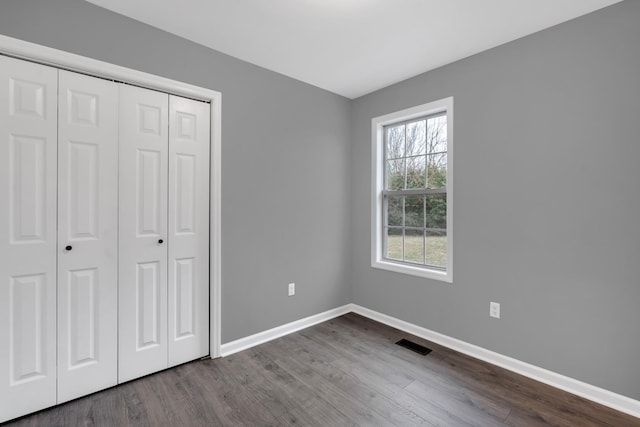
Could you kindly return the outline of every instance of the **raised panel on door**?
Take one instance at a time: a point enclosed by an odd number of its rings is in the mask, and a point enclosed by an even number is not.
[[[11,58],[0,56],[0,202],[0,356],[0,422],[56,404],[56,320],[56,183],[57,69]]]
[[[119,381],[122,382],[167,368],[167,162],[168,140],[168,94],[122,84],[120,88],[120,128],[119,177],[120,186],[119,201],[120,217],[119,240],[119,359]]]
[[[110,81],[61,70],[59,75],[58,182],[58,403],[63,402],[117,384],[118,355],[117,350],[117,241],[118,219],[117,195],[118,105],[118,85]]]
[[[169,260],[168,273],[169,305],[168,309],[169,321],[168,327],[169,341],[169,367],[209,355],[209,193],[210,135],[210,106],[206,103],[170,95],[169,148]]]

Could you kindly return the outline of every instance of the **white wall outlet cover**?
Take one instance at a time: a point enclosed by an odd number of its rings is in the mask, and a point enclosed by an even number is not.
[[[500,304],[495,302],[490,302],[490,316],[496,318],[500,319]]]

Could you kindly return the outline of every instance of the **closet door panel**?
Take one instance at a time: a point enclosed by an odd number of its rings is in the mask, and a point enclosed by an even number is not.
[[[170,95],[169,148],[169,284],[168,330],[169,338],[169,367],[205,356],[209,353],[209,167],[209,149],[210,115],[209,104]]]
[[[167,184],[168,124],[168,94],[126,85],[120,85],[120,203],[119,274],[120,326],[119,347],[120,359],[119,382],[125,381],[167,368]]]
[[[63,402],[117,384],[117,231],[118,223],[117,177],[118,121],[117,85],[109,81],[60,70],[59,80],[59,130],[58,143],[59,157],[58,296],[58,403]]]
[[[0,309],[0,422],[56,404],[56,256],[56,185],[57,69],[11,58],[0,56],[0,201]]]

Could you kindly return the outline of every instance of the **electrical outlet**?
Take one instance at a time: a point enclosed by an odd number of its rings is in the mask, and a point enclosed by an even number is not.
[[[490,302],[490,316],[496,318],[500,319],[500,304],[495,302]]]
[[[288,288],[288,296],[294,296],[295,294],[295,283],[289,283]]]

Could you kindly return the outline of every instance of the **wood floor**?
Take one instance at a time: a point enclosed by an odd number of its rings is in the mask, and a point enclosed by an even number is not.
[[[454,426],[640,426],[640,420],[528,379],[351,313],[223,359],[193,362],[156,374],[17,420],[12,426],[68,426],[79,425],[112,426],[333,426],[386,426],[425,425]],[[394,344],[403,337],[433,349],[429,355],[423,356]]]

